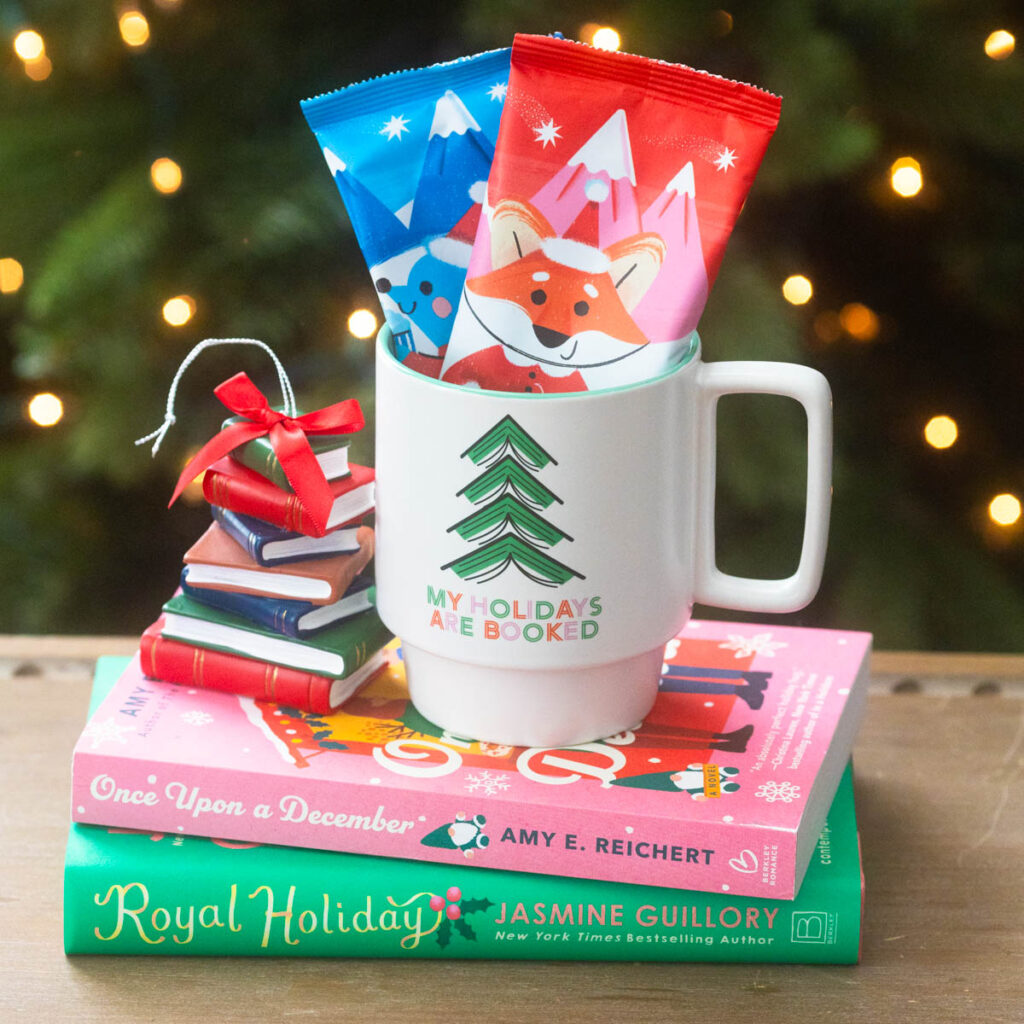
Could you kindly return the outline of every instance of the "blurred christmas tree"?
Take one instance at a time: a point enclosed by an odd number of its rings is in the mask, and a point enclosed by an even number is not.
[[[701,328],[707,359],[785,358],[814,364],[828,376],[837,399],[834,527],[822,594],[795,622],[873,630],[881,647],[1015,650],[1024,642],[1024,564],[1021,525],[998,525],[987,510],[993,495],[1021,493],[1024,249],[1024,135],[1019,116],[1024,73],[1011,34],[1017,7],[990,2],[909,3],[792,0],[718,8],[702,3],[562,4],[556,25],[540,0],[486,0],[436,7],[192,0],[147,0],[119,6],[76,0],[0,1],[0,346],[1,630],[139,633],[175,585],[182,553],[209,522],[205,506],[163,508],[182,461],[221,421],[211,386],[242,367],[274,398],[274,376],[262,358],[235,349],[207,354],[179,392],[179,424],[154,462],[131,442],[160,423],[168,383],[185,352],[203,336],[258,336],[279,351],[305,407],[358,396],[372,424],[372,347],[346,327],[350,312],[377,304],[336,191],[298,107],[299,99],[369,76],[509,43],[515,30],[589,37],[600,25],[615,26],[623,48],[762,85],[784,97],[782,121],[729,248]],[[719,519],[721,568],[752,576],[791,572],[799,543],[803,453],[802,415],[780,400],[744,398],[722,402]],[[42,392],[59,396],[63,417],[47,429],[25,417],[28,400]],[[943,449],[924,441],[923,427],[938,413],[957,423],[959,439]],[[369,430],[353,449],[358,461],[373,461]]]

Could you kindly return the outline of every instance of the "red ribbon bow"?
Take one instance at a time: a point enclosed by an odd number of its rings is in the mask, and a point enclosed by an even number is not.
[[[300,416],[291,417],[271,408],[266,398],[243,371],[215,387],[214,394],[231,412],[244,418],[227,426],[203,446],[182,471],[169,504],[173,504],[191,480],[233,450],[255,438],[266,435],[296,496],[321,535],[325,531],[333,502],[333,494],[306,436],[356,432],[364,427],[364,418],[357,399],[349,399]]]

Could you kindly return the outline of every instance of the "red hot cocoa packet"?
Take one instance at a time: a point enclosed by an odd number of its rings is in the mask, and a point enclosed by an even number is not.
[[[684,361],[696,349],[695,331],[737,217],[779,118],[780,99],[759,89],[693,69],[544,36],[516,35],[512,50],[511,73],[483,210],[441,377],[444,381],[494,390],[542,393],[592,390],[645,381]]]

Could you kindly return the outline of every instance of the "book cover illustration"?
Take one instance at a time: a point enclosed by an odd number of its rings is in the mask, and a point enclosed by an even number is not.
[[[400,665],[390,667],[334,715],[301,714],[279,705],[148,681],[133,662],[87,725],[74,751],[72,818],[88,823],[643,884],[789,899],[796,894],[853,743],[864,704],[870,635],[861,633],[695,621],[667,646],[662,691],[650,716],[637,728],[599,742],[558,749],[500,747],[440,732],[409,703]]]

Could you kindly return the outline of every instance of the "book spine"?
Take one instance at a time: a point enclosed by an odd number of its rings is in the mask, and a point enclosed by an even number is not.
[[[259,486],[240,479],[233,479],[215,470],[207,470],[203,478],[203,491],[205,499],[212,505],[218,505],[268,522],[287,530],[313,536],[322,536],[325,531],[317,529],[304,513],[302,506],[295,494],[284,491],[267,481]]]
[[[268,438],[260,436],[234,450],[231,454],[239,462],[263,476],[279,487],[290,492],[292,487],[276,454]],[[351,439],[343,435],[312,435],[306,438],[314,454],[318,457],[339,448],[348,448]]]
[[[217,608],[248,619],[261,626],[280,635],[295,638],[299,638],[298,621],[301,615],[317,606],[302,601],[300,609],[293,606],[299,602],[290,602],[234,591],[222,590],[209,587],[193,587],[186,582],[187,568],[183,571],[181,587],[184,593],[193,600],[212,608]]]
[[[290,491],[291,487],[278,459],[271,446],[261,438],[247,443],[232,452],[232,457],[244,465],[265,477],[275,485],[286,491]],[[261,445],[256,441],[264,441]]]
[[[220,837],[225,839],[457,864],[476,853],[473,866],[708,891],[721,888],[723,878],[732,894],[792,900],[797,890],[795,835],[790,832],[726,823],[705,823],[681,837],[678,823],[619,812],[575,811],[569,800],[550,804],[527,800],[497,805],[473,794],[429,793],[409,785],[409,776],[421,770],[437,776],[449,767],[413,760],[400,785],[380,781],[342,783],[315,777],[261,773],[251,769],[179,764],[124,757],[79,745],[73,759],[73,820],[91,824]],[[256,721],[261,712],[249,705],[243,709]],[[385,776],[389,769],[384,755],[376,758]]]
[[[162,636],[150,626],[140,637],[140,652],[142,668],[146,676],[175,684],[195,686],[282,704],[317,714],[330,713],[329,694],[334,681],[326,677],[238,655],[192,645]]]
[[[262,566],[268,567],[274,564],[263,557],[264,540],[254,532],[246,528],[238,518],[234,511],[214,504],[212,510],[213,517],[218,523],[247,553],[252,559]]]
[[[818,884],[809,883],[796,901],[765,900],[498,871],[265,847],[247,848],[172,835],[108,835],[105,830],[73,825],[65,871],[64,900],[65,951],[71,954],[117,954],[596,960],[701,962],[852,963],[858,960],[862,891],[859,876],[820,867]]]

